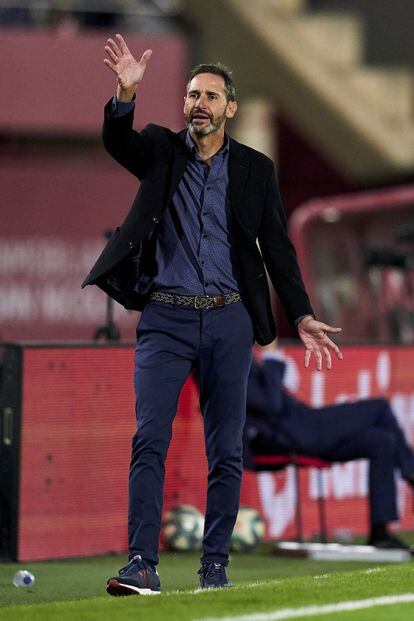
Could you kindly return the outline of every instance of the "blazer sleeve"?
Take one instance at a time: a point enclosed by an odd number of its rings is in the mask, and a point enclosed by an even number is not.
[[[269,174],[267,179],[265,201],[262,219],[258,234],[258,239],[264,262],[273,285],[281,301],[290,322],[294,325],[297,318],[301,316],[314,313],[303,282],[294,247],[288,236],[286,218],[282,204],[276,180],[273,164],[269,161]]]
[[[146,126],[142,131],[138,132],[133,129],[134,109],[125,114],[119,115],[114,114],[113,98],[106,105],[104,111],[104,121],[102,131],[102,137],[105,148],[114,159],[140,180],[144,178],[149,167],[154,162],[155,156],[155,145],[150,125]]]

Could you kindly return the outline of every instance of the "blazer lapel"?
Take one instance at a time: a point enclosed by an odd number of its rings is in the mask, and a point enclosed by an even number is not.
[[[176,147],[174,150],[174,156],[171,173],[171,180],[168,195],[167,205],[169,204],[185,172],[187,165],[189,153],[185,143],[186,130],[183,130],[176,135]]]
[[[229,194],[232,213],[240,223],[240,213],[243,206],[243,199],[244,191],[247,180],[250,164],[249,160],[240,144],[232,139],[230,139],[229,160]]]

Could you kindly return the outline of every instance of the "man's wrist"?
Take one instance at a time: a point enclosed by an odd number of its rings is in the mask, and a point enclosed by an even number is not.
[[[308,314],[309,315],[302,316],[297,319],[295,323],[297,328],[302,327],[310,320],[312,320],[316,318],[312,315]]]
[[[118,86],[116,93],[116,99],[121,102],[124,103],[129,103],[133,101],[135,97],[136,87],[136,86],[132,89],[130,89],[126,90],[122,89]]]

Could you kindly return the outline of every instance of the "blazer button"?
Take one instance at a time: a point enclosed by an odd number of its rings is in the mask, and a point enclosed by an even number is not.
[[[131,249],[134,245],[135,244],[131,241],[129,241],[128,244]]]
[[[153,217],[153,223],[155,223],[155,224],[159,222],[159,218],[155,217]]]

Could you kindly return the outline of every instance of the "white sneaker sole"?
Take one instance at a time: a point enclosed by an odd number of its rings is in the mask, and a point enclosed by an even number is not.
[[[134,594],[147,596],[150,595],[157,595],[161,594],[161,590],[158,591],[147,588],[141,588],[131,585],[123,584],[119,582],[115,579],[113,579],[108,582],[107,586],[107,590],[108,594],[115,596],[123,596],[134,595]]]

